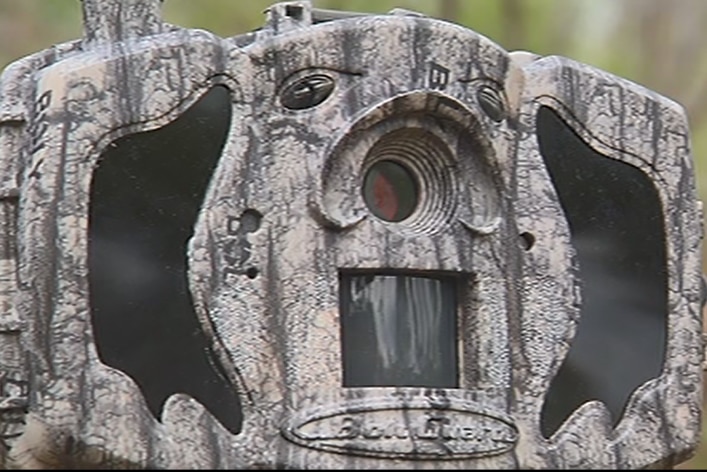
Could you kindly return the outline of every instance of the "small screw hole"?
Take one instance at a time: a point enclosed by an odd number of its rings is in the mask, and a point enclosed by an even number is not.
[[[251,279],[255,279],[258,275],[259,273],[258,269],[254,267],[251,267],[246,270],[246,276]]]
[[[521,244],[524,250],[528,251],[529,250],[534,246],[535,242],[535,237],[532,233],[526,232],[524,232],[520,234]]]

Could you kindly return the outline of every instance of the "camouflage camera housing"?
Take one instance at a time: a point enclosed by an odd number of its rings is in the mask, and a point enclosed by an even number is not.
[[[702,210],[696,194],[686,116],[681,106],[634,83],[565,58],[506,51],[488,39],[461,26],[398,9],[386,15],[361,15],[319,10],[302,1],[273,4],[262,29],[228,39],[162,22],[159,1],[83,0],[85,38],[32,55],[9,66],[0,79],[0,254],[3,270],[0,280],[0,419],[2,462],[11,467],[266,468],[635,468],[669,466],[683,461],[698,447],[702,398],[701,267]]]

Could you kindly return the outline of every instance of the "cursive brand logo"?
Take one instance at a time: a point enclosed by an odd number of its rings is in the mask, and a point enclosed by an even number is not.
[[[288,439],[303,446],[326,451],[386,458],[457,459],[501,454],[512,449],[518,438],[517,430],[507,415],[488,411],[477,407],[473,410],[461,405],[442,409],[426,407],[410,406],[395,407],[379,404],[370,406],[358,405],[354,408],[343,406],[302,416],[283,432]]]

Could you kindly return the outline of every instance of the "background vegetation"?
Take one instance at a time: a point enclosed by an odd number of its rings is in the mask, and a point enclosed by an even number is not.
[[[690,121],[699,192],[704,201],[707,194],[707,0],[504,0],[314,0],[315,7],[365,12],[384,13],[395,7],[405,8],[457,22],[487,36],[508,50],[528,50],[543,55],[559,54],[598,67],[641,84],[675,100],[685,107]],[[25,55],[81,35],[80,0],[0,0],[0,71],[10,62]],[[269,0],[165,0],[163,10],[166,21],[184,26],[208,29],[221,36],[230,36],[248,31],[261,25],[264,18],[263,11],[273,2]],[[680,468],[707,468],[707,446],[699,450],[695,458]]]

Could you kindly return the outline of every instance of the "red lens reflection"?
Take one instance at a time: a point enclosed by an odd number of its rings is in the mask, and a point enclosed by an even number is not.
[[[418,196],[417,184],[411,172],[402,164],[388,160],[383,160],[374,164],[367,173],[364,180],[363,193],[365,202],[374,215],[386,221],[397,222],[409,217],[417,206]]]
[[[373,184],[374,204],[377,211],[385,219],[390,220],[394,220],[399,208],[398,197],[395,192],[395,187],[384,175],[380,174],[375,176]]]

